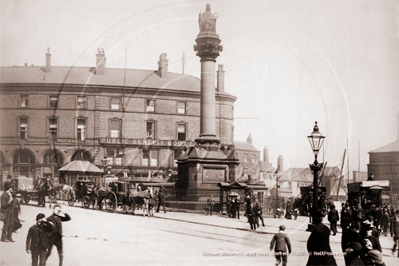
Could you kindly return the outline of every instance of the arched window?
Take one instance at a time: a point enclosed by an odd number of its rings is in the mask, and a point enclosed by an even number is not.
[[[35,159],[34,155],[30,150],[26,149],[22,149],[18,151],[17,152],[13,157],[13,176],[23,175],[24,176],[29,177],[33,177],[34,176],[35,168]]]
[[[31,151],[25,149],[17,152],[13,157],[13,164],[33,164],[35,163],[35,159]]]
[[[63,158],[59,151],[54,150],[50,150],[44,155],[43,160],[43,164],[55,164],[62,165],[63,163]]]
[[[92,160],[91,156],[89,152],[84,150],[79,150],[75,152],[71,159],[71,161],[79,160],[82,161],[87,161],[92,162]]]

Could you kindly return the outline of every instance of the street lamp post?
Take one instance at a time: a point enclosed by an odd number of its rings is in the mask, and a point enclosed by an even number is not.
[[[107,155],[104,155],[104,157],[101,161],[104,167],[104,175],[106,172],[106,167],[108,163]]]
[[[315,161],[311,164],[309,165],[312,171],[314,176],[313,181],[313,205],[311,209],[311,216],[313,216],[317,214],[318,208],[318,174],[321,169],[322,169],[323,165],[323,163],[318,163],[317,158],[318,154],[323,144],[325,137],[319,131],[319,129],[316,120],[315,125],[313,131],[308,137],[308,139],[312,149],[315,156]],[[314,222],[314,216],[313,218],[313,224]],[[309,230],[311,226],[309,226],[308,229]]]
[[[274,174],[276,181],[276,200],[275,207],[277,212],[277,210],[279,201],[279,197],[278,190],[280,186],[279,184],[279,180],[281,176],[282,175],[278,174],[278,170],[276,170]]]

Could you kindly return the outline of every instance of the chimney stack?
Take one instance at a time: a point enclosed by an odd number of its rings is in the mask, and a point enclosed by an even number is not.
[[[166,53],[162,53],[160,56],[160,58],[158,64],[158,75],[162,78],[167,78],[168,74],[168,62],[167,55]]]
[[[217,77],[217,91],[221,93],[224,93],[225,75],[224,66],[223,64],[219,64],[218,66]]]
[[[51,71],[51,56],[50,49],[48,46],[47,51],[48,52],[44,55],[46,55],[46,59],[45,72],[48,73]]]
[[[106,59],[105,54],[103,48],[99,48],[97,49],[96,60],[96,75],[104,75],[105,71],[106,63]]]
[[[250,133],[247,139],[247,142],[252,144],[252,138]]]
[[[281,155],[279,155],[277,161],[277,169],[279,172],[283,172],[283,156]]]
[[[268,150],[266,146],[265,145],[263,152],[263,161],[269,163],[269,161]]]

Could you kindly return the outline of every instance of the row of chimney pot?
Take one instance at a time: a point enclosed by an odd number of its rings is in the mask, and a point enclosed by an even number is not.
[[[103,48],[98,48],[96,56],[96,66],[95,75],[104,75],[106,67],[106,59],[105,54]],[[158,69],[157,74],[162,78],[168,78],[168,61],[166,53],[161,53],[158,64]],[[217,86],[216,90],[219,92],[224,92],[224,83],[225,83],[224,79],[225,73],[223,64],[219,64],[217,72]],[[46,58],[46,62],[45,67],[41,69],[46,73],[49,73],[51,70],[51,57],[50,48],[47,48]],[[29,64],[25,63],[25,67]]]

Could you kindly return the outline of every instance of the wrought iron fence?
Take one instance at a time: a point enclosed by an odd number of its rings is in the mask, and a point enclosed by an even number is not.
[[[227,207],[227,199],[222,198],[222,192],[218,190],[205,189],[187,189],[167,188],[166,207],[179,211],[206,212],[208,207],[207,200],[210,196],[214,203],[213,208],[213,212],[222,213],[226,213]],[[278,206],[285,212],[288,204],[291,210],[293,209],[293,205],[295,198],[266,196],[259,194],[256,198],[262,209],[263,215],[274,215]],[[241,203],[240,212],[245,212],[245,208],[244,199],[240,199]]]

